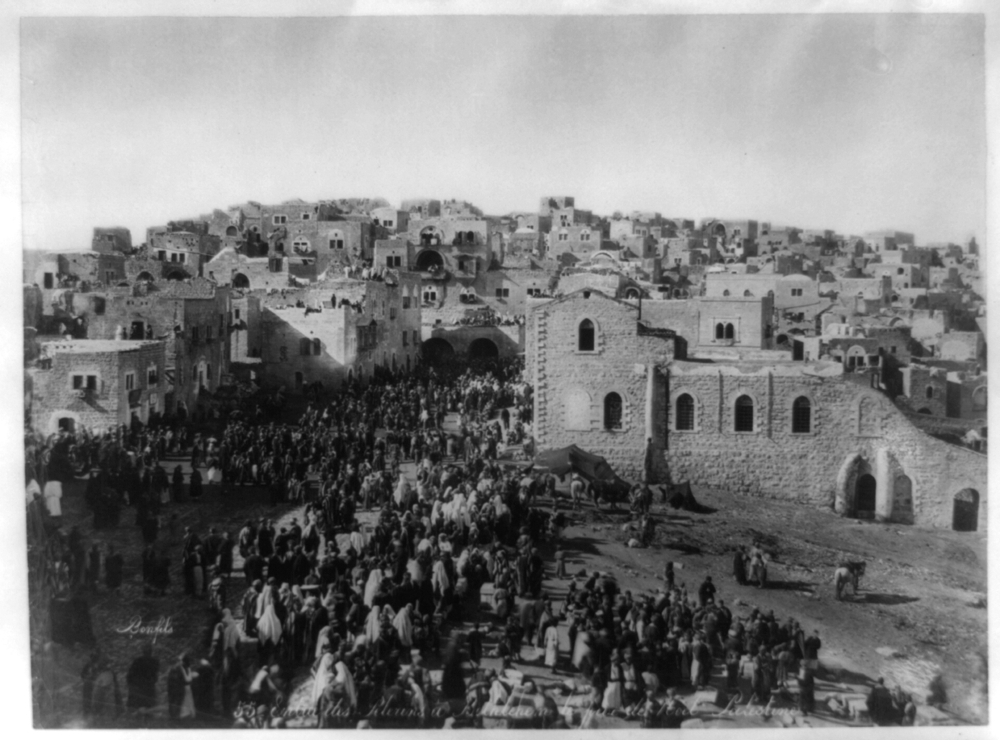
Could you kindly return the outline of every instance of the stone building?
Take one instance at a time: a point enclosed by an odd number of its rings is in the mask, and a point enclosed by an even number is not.
[[[394,234],[400,234],[405,233],[408,229],[409,215],[409,211],[388,206],[372,210],[370,216],[382,226]]]
[[[192,223],[192,229],[197,227],[198,231],[165,227],[153,227],[147,230],[146,252],[156,260],[183,268],[189,268],[195,275],[202,276],[202,266],[216,255],[221,247],[220,237],[207,233],[207,224],[200,222],[196,224]]]
[[[62,340],[42,342],[41,355],[35,367],[28,369],[32,425],[36,431],[47,434],[62,430],[73,431],[82,427],[95,431],[102,431],[135,421],[147,423],[151,417],[163,411],[164,397],[168,386],[165,370],[165,343],[161,341],[127,340]]]
[[[31,250],[23,252],[24,283],[37,284],[42,291],[46,314],[51,315],[52,298],[66,291],[82,292],[117,285],[126,279],[128,261],[123,254],[116,252],[100,252],[93,250],[53,251],[38,251]]]
[[[345,278],[329,279],[308,288],[260,296],[259,375],[265,383],[297,390],[318,381],[328,388],[339,387],[347,380],[370,378],[377,366],[387,370],[409,370],[420,361],[421,321],[420,284],[417,276],[401,272],[392,282],[354,280]]]
[[[401,210],[405,211],[410,214],[411,219],[420,219],[424,220],[442,216],[441,207],[441,201],[432,199],[408,199],[401,202]]]
[[[602,249],[602,237],[600,229],[585,222],[580,223],[568,222],[561,223],[557,222],[552,227],[548,236],[547,254],[557,258],[563,254],[587,254]]]
[[[601,455],[623,476],[638,477],[647,470],[654,481],[687,481],[752,496],[765,496],[829,507],[843,515],[958,529],[985,529],[986,455],[936,439],[916,428],[886,394],[872,387],[867,377],[844,373],[841,363],[793,361],[781,353],[747,352],[727,360],[721,352],[686,360],[693,343],[669,326],[645,314],[640,322],[638,307],[584,290],[531,308],[528,319],[527,370],[535,385],[535,438],[540,450],[574,444]]]
[[[91,248],[96,252],[107,253],[114,252],[125,253],[131,252],[133,247],[130,230],[123,227],[95,227],[93,233]]]
[[[221,384],[229,363],[229,328],[230,320],[229,289],[200,278],[189,280],[146,283],[99,292],[78,293],[73,296],[72,315],[83,320],[86,338],[93,340],[162,340],[165,344],[165,382],[161,410],[170,413],[178,411],[193,412],[197,406],[202,389],[214,392]]]

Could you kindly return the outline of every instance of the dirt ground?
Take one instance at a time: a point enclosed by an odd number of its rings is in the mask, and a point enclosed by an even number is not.
[[[897,683],[922,701],[934,674],[942,673],[949,698],[948,709],[965,722],[987,722],[986,670],[987,642],[986,578],[987,542],[985,534],[934,530],[842,518],[828,510],[695,488],[696,501],[717,511],[705,514],[678,511],[660,503],[653,506],[658,525],[653,547],[635,550],[624,545],[633,534],[621,529],[629,514],[584,514],[566,533],[568,548],[578,547],[575,568],[612,570],[624,588],[654,588],[668,560],[675,562],[676,580],[694,593],[706,575],[712,575],[722,599],[741,615],[754,606],[782,617],[793,616],[809,631],[819,629],[823,645],[820,655],[823,666],[841,668],[844,676],[873,679],[882,676],[889,687]],[[758,538],[770,554],[767,589],[738,585],[732,575],[732,552],[740,545],[749,545]],[[857,596],[837,601],[833,584],[834,565],[843,560],[866,560],[866,573]]]

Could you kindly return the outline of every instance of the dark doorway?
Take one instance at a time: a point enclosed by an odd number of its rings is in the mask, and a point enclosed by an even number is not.
[[[75,420],[70,417],[63,417],[58,420],[58,430],[62,432],[75,433]]]
[[[424,249],[418,256],[416,262],[416,268],[418,272],[427,272],[434,268],[443,268],[444,264],[443,257],[438,251],[431,249]]]
[[[443,339],[439,338],[433,338],[423,342],[422,349],[424,359],[432,364],[451,361],[455,354],[454,349],[450,343]]]
[[[131,324],[131,329],[129,338],[133,340],[140,340],[145,338],[145,323],[142,321],[133,321]]]
[[[232,288],[243,289],[250,289],[250,282],[248,278],[245,274],[241,273],[237,273],[233,278],[232,283]]]
[[[492,340],[485,338],[478,338],[471,343],[468,350],[470,359],[496,359],[499,355],[499,351],[496,345]]]
[[[864,474],[858,478],[856,485],[855,508],[857,518],[874,518],[876,503],[876,496],[877,484],[875,478],[869,474]]]
[[[979,494],[975,489],[963,489],[954,497],[953,512],[953,530],[966,532],[977,531],[978,525],[978,516]]]

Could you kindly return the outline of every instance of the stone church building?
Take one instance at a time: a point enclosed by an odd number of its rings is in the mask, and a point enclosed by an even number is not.
[[[688,481],[747,495],[777,498],[832,508],[845,516],[964,530],[986,529],[986,455],[936,439],[914,426],[868,375],[845,373],[841,363],[792,361],[790,353],[767,349],[769,328],[760,321],[743,322],[743,347],[713,347],[715,331],[706,331],[704,313],[719,314],[719,306],[695,300],[660,302],[656,310],[611,298],[595,290],[580,290],[555,300],[531,302],[528,319],[526,369],[535,389],[535,441],[539,451],[574,444],[605,457],[623,477],[640,478],[648,464],[653,483]],[[761,317],[760,304],[750,317]]]

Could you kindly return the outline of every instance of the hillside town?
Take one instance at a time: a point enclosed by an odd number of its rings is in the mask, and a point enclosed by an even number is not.
[[[491,215],[465,200],[356,198],[233,205],[151,226],[140,237],[121,227],[94,227],[91,243],[69,251],[24,251],[24,422],[35,727],[533,728],[818,727],[985,724],[986,710],[987,353],[984,273],[979,243],[922,243],[915,234],[889,229],[855,234],[751,219],[694,218],[635,211],[598,215],[569,196],[544,196],[535,211]]]

